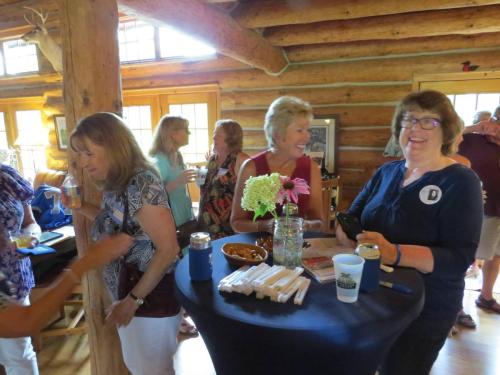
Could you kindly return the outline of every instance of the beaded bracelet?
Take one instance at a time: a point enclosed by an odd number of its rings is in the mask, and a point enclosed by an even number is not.
[[[395,244],[396,250],[396,259],[392,266],[398,266],[400,262],[401,258],[401,251],[400,246],[399,244]]]

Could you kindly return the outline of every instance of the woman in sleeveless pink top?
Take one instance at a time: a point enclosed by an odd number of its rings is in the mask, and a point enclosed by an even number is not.
[[[304,218],[304,230],[317,231],[322,230],[322,201],[320,168],[317,164],[304,154],[305,148],[310,139],[309,129],[312,118],[312,108],[307,102],[295,97],[284,96],[277,99],[273,102],[266,113],[264,128],[269,149],[249,159],[243,164],[237,180],[231,215],[231,225],[235,232],[257,232],[262,231],[273,232],[274,219],[270,215],[253,222],[253,212],[244,211],[241,207],[242,195],[246,180],[252,176],[257,176],[276,172],[282,175],[294,178],[299,177],[307,181],[310,187],[310,195],[299,195],[299,215]],[[281,207],[277,207],[278,214],[281,214]]]

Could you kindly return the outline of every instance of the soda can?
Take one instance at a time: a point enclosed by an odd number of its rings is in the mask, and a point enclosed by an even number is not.
[[[377,290],[379,286],[380,258],[380,252],[378,247],[376,244],[366,243],[361,243],[356,247],[355,253],[365,259],[365,263],[363,269],[360,287],[360,291],[369,293]]]
[[[191,234],[190,238],[189,255],[189,272],[192,281],[206,281],[212,279],[212,252],[211,239],[209,233],[205,232],[196,232]]]

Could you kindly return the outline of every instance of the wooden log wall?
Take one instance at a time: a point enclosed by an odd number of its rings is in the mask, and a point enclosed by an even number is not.
[[[258,70],[246,68],[213,70],[202,72],[148,76],[141,76],[136,72],[130,79],[126,70],[122,70],[125,90],[131,88],[192,85],[218,82],[220,89],[221,117],[238,120],[244,129],[244,149],[251,154],[265,147],[266,143],[262,128],[265,111],[273,100],[282,95],[295,95],[313,104],[315,114],[323,116],[338,115],[340,119],[338,169],[344,183],[342,207],[347,207],[376,168],[389,159],[382,157],[383,149],[390,135],[390,125],[396,102],[412,90],[414,74],[455,73],[462,71],[462,62],[468,59],[485,71],[500,69],[500,37],[485,36],[451,36],[447,42],[437,41],[431,38],[425,50],[423,42],[416,43],[413,49],[402,41],[379,42],[379,48],[368,48],[359,43],[352,43],[352,56],[348,55],[350,50],[345,44],[339,47],[332,45],[325,48],[313,46],[290,49],[291,66],[280,76],[270,76]]]
[[[60,91],[45,93],[44,97],[45,101],[43,107],[43,111],[46,117],[49,130],[49,143],[46,149],[47,161],[47,167],[51,169],[60,170],[64,171],[68,170],[68,162],[66,150],[61,150],[58,145],[58,140],[55,127],[55,115],[64,115],[64,102],[62,98],[62,92]]]
[[[338,169],[344,183],[342,207],[347,207],[377,166],[388,160],[382,156],[383,148],[390,135],[390,124],[395,105],[399,99],[411,91],[414,74],[454,73],[461,72],[463,62],[469,60],[482,71],[500,70],[500,32],[474,35],[458,35],[373,42],[362,42],[339,43],[285,47],[291,64],[285,72],[278,76],[272,76],[225,57],[196,62],[169,62],[126,65],[121,68],[124,91],[132,89],[209,84],[217,83],[220,88],[220,109],[222,118],[232,118],[240,122],[244,129],[244,146],[249,153],[254,153],[266,145],[262,128],[265,111],[274,99],[282,95],[295,95],[308,101],[313,105],[316,116],[338,115],[340,120]],[[33,96],[61,87],[61,77],[53,73],[5,80],[0,96],[10,96],[9,92],[19,92],[20,87]],[[48,102],[46,106],[57,113],[57,106]]]

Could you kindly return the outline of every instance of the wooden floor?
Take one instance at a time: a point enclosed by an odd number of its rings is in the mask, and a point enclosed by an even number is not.
[[[474,330],[462,328],[459,333],[448,339],[439,357],[432,370],[431,375],[478,375],[493,375],[500,374],[500,315],[486,312],[476,307],[474,301],[478,294],[474,289],[480,287],[480,279],[466,281],[469,289],[465,291],[464,303],[465,311],[473,316],[477,323],[478,327]],[[42,350],[38,355],[39,366],[41,375],[90,375],[90,365],[88,357],[88,344],[86,335],[45,339]],[[214,375],[215,373],[208,353],[201,337],[181,341],[176,357],[176,375]],[[500,292],[500,279],[495,290]],[[495,298],[500,301],[500,293],[496,293]]]

